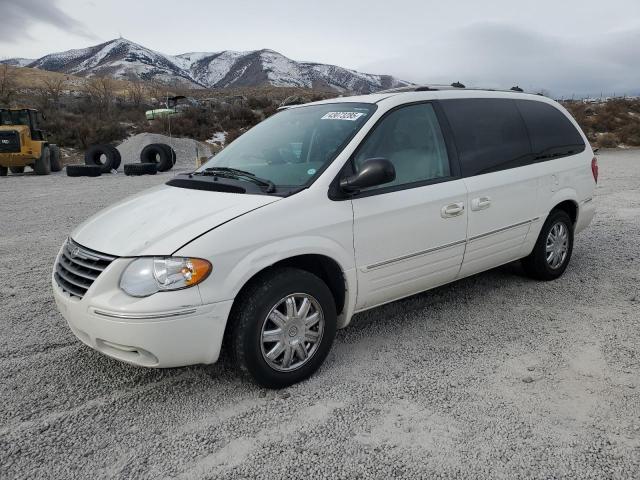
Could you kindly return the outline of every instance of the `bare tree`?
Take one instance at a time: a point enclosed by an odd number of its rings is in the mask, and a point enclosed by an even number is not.
[[[101,108],[103,112],[108,112],[111,108],[115,100],[116,94],[116,84],[114,80],[109,77],[93,77],[86,82],[85,90],[91,101],[96,103]]]
[[[49,99],[56,107],[59,104],[60,98],[64,92],[67,86],[67,78],[60,76],[55,76],[55,77],[43,79],[43,85]]]
[[[38,108],[42,110],[46,109],[50,106],[57,107],[64,92],[67,86],[67,78],[60,76],[51,77],[43,78],[37,86],[33,88],[34,96],[38,105]]]
[[[131,80],[127,89],[127,98],[134,106],[138,107],[142,104],[145,99],[146,95],[146,89],[144,84],[139,80]]]
[[[168,86],[158,81],[154,80],[149,83],[148,89],[150,97],[155,100],[156,103],[165,106],[167,96],[169,95],[168,90]]]
[[[16,76],[14,70],[4,63],[0,67],[0,105],[9,105],[11,101],[17,94],[17,85]]]

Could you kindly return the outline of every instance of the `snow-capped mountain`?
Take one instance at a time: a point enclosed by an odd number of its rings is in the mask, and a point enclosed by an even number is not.
[[[349,91],[365,93],[407,85],[408,83],[387,75],[366,74],[332,65],[294,61],[277,52],[268,49],[243,52],[230,51],[189,53],[173,56],[162,54],[125,39],[121,38],[83,49],[50,54],[36,60],[11,59],[0,62],[18,66],[23,66],[88,77],[108,75],[120,79],[130,79],[157,80],[165,83],[180,82],[196,87],[209,87],[256,86],[268,84],[276,86],[293,86],[311,88],[329,88],[339,91]]]
[[[5,64],[9,64],[7,65],[18,67],[22,67],[26,66],[31,63],[34,62],[34,59],[20,58],[11,58],[11,59],[0,61],[0,63]]]

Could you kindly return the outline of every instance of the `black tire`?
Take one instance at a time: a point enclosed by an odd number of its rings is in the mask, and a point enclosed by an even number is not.
[[[118,150],[109,145],[91,145],[85,153],[85,165],[96,165],[101,167],[102,173],[110,173],[112,169],[116,169],[119,165],[119,160],[120,156]],[[104,155],[104,161],[102,158]]]
[[[25,167],[23,166],[11,166],[13,167],[9,167],[10,172],[16,174],[20,174],[24,173]]]
[[[51,162],[51,172],[58,172],[62,170],[61,156],[59,146],[54,144],[50,144],[49,146],[51,153],[50,164]]]
[[[530,255],[524,258],[522,262],[525,272],[531,277],[539,280],[548,281],[556,279],[562,275],[568,266],[572,253],[574,238],[574,226],[569,216],[565,211],[559,210],[554,210],[548,216],[542,228],[533,250]],[[558,265],[551,265],[548,260],[547,243],[550,238],[550,232],[557,226],[561,229],[565,229],[567,237],[566,254]]]
[[[36,161],[33,167],[34,170],[37,175],[47,175],[51,173],[51,169],[50,156],[51,155],[50,150],[48,146],[44,146],[41,153],[40,157]]]
[[[118,170],[121,164],[121,155],[118,149],[115,147],[111,145],[104,145],[104,147],[112,151],[113,155],[114,155],[115,159],[113,166],[113,170]]]
[[[8,174],[8,168],[3,166],[0,166],[0,176],[7,176]]]
[[[75,165],[68,165],[65,167],[67,176],[72,177],[97,177],[102,175],[102,167],[95,165],[86,165],[79,164]]]
[[[268,388],[282,388],[306,379],[318,369],[325,359],[332,345],[335,336],[337,319],[335,301],[328,287],[320,278],[306,271],[293,268],[279,268],[266,272],[255,279],[243,291],[239,300],[233,307],[229,322],[225,344],[230,350],[232,360],[241,373],[248,375],[258,384]],[[267,318],[271,311],[286,297],[293,294],[305,294],[315,299],[324,318],[324,330],[319,341],[306,362],[293,370],[281,371],[270,365],[264,357],[262,339],[262,327],[268,323]],[[283,337],[289,341],[292,331]],[[284,357],[284,352],[275,358]]]
[[[144,147],[140,155],[140,159],[141,163],[157,163],[157,171],[162,172],[170,170],[173,166],[174,161],[170,152],[164,144],[150,144]]]
[[[156,163],[139,163],[135,164],[124,164],[124,171],[125,175],[132,176],[146,175],[149,174],[154,175],[158,172]]]
[[[175,166],[176,162],[176,153],[175,151],[170,145],[166,144],[158,144],[161,145],[167,151],[170,156],[171,160],[172,166]]]

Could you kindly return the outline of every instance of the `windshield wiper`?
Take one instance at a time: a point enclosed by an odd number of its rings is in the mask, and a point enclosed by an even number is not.
[[[266,193],[273,193],[276,189],[276,185],[270,180],[261,178],[250,172],[238,169],[227,167],[210,167],[200,172],[193,172],[192,175],[208,175],[234,179],[245,180],[266,188]]]
[[[248,175],[253,177],[257,176],[254,173],[247,171],[239,169],[228,167],[210,167],[205,169],[204,170],[204,171],[211,172],[228,172],[237,174]]]

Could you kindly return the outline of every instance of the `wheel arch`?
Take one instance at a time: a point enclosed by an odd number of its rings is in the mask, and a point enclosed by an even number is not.
[[[235,295],[234,306],[242,294],[249,286],[263,275],[280,267],[286,267],[297,268],[313,274],[323,280],[330,290],[334,298],[336,305],[336,311],[339,315],[344,312],[346,305],[348,286],[344,271],[340,264],[334,259],[324,254],[308,253],[304,254],[299,254],[283,258],[260,269],[252,274],[243,284]]]
[[[577,201],[570,199],[564,200],[556,204],[550,211],[559,210],[563,211],[568,214],[571,220],[574,227],[578,218],[578,211],[579,207]]]
[[[576,191],[572,188],[563,188],[555,193],[547,205],[551,206],[549,207],[546,213],[548,215],[555,210],[561,210],[566,212],[571,219],[574,225],[576,224],[579,214],[579,202],[577,201],[578,195]]]
[[[243,293],[255,282],[260,280],[261,276],[280,267],[298,268],[318,276],[327,285],[333,296],[336,306],[336,311],[338,315],[338,328],[343,328],[348,324],[355,304],[356,281],[354,268],[350,270],[352,274],[345,268],[344,263],[326,253],[310,252],[297,252],[273,261],[255,270],[246,277],[236,289],[232,306],[231,312],[235,309],[243,297]],[[225,327],[225,331],[230,330],[230,320]],[[234,315],[231,313],[229,319]]]

